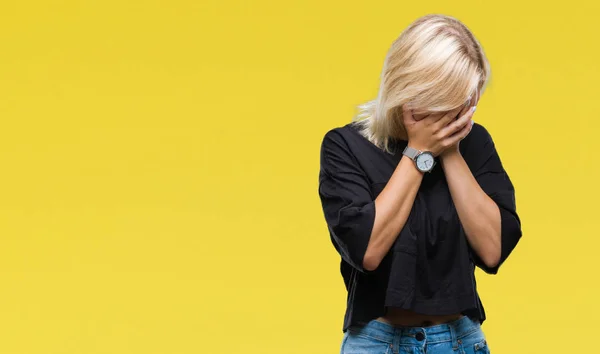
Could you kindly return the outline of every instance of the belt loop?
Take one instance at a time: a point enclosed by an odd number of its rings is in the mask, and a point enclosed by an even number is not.
[[[397,353],[399,353],[400,344],[402,335],[403,335],[403,329],[401,328],[395,328],[392,343],[393,341],[392,348],[392,354]]]
[[[458,350],[459,346],[458,345],[457,335],[455,326],[451,325],[447,325],[449,326],[452,343],[452,346],[454,351]]]

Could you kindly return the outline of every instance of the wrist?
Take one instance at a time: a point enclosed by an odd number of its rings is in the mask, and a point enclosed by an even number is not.
[[[422,177],[425,175],[425,172],[419,170],[416,165],[415,161],[413,160],[409,157],[405,155],[401,158],[399,165],[398,163],[398,168],[403,165],[411,171],[410,173]]]
[[[407,145],[403,151],[402,154],[413,162],[416,168],[421,172],[431,172],[434,167],[436,162],[435,157],[432,152],[428,151],[423,151],[414,147]]]
[[[427,146],[427,144],[424,144],[416,139],[414,140],[408,139],[407,144],[407,146],[412,148],[423,152],[425,151],[429,151],[429,149]]]
[[[462,156],[458,147],[459,146],[453,146],[449,148],[448,148],[440,153],[440,157],[443,159],[455,157],[460,156]]]
[[[445,168],[446,166],[454,164],[459,161],[463,159],[463,158],[459,150],[457,148],[456,150],[452,149],[452,151],[447,150],[442,153],[439,157],[442,168]]]

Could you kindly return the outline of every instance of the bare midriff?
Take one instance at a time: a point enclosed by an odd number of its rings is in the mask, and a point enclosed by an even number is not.
[[[425,327],[437,325],[454,321],[464,316],[463,314],[441,315],[427,315],[416,313],[411,311],[393,307],[387,307],[385,315],[377,318],[376,320],[395,326],[404,326]]]

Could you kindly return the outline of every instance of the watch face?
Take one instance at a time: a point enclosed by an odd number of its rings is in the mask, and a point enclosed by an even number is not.
[[[433,168],[434,162],[434,157],[429,153],[426,152],[421,154],[416,158],[416,164],[418,169],[424,172],[428,172],[429,171]]]

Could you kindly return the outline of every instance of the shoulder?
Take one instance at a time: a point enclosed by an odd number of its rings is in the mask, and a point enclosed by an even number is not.
[[[352,137],[352,135],[357,133],[356,128],[352,124],[354,123],[349,123],[344,125],[331,128],[327,131],[325,133],[322,140],[322,144],[330,144],[334,143],[341,144],[339,143],[347,144]]]
[[[493,145],[493,141],[490,133],[486,127],[478,123],[474,123],[471,131],[464,140],[465,143],[469,145],[479,146],[483,144],[487,144],[492,143]]]
[[[361,154],[362,145],[358,130],[351,122],[345,125],[332,128],[325,132],[322,139],[320,149],[320,161],[322,169],[326,171],[337,171],[351,168],[356,170]]]
[[[332,128],[325,132],[322,138],[321,145],[321,154],[344,153],[351,153],[350,145],[356,145],[356,135],[359,134],[355,127],[350,123],[345,125]]]
[[[461,153],[466,157],[471,156],[484,154],[485,155],[490,151],[495,150],[494,142],[490,133],[486,128],[486,127],[478,123],[475,123],[472,128],[471,132],[461,141],[460,146]]]
[[[473,172],[479,173],[484,170],[497,167],[501,169],[501,165],[494,141],[489,131],[482,124],[475,123],[470,133],[460,144],[460,151],[467,164]]]

